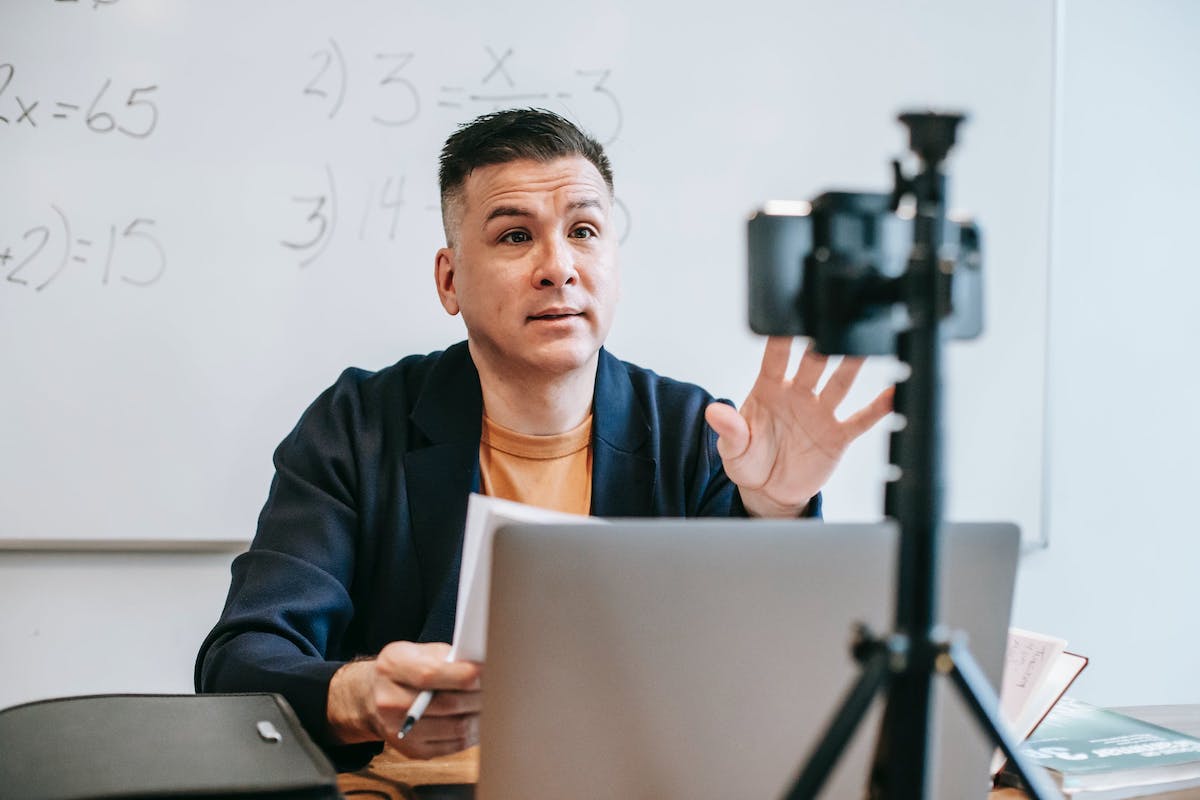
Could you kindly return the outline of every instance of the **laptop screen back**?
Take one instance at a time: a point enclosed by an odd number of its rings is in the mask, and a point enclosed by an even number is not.
[[[506,527],[496,535],[481,736],[480,798],[593,797],[635,798],[778,797],[787,790],[859,671],[848,650],[854,622],[864,622],[882,634],[892,627],[897,536],[895,524],[704,520],[617,521],[607,526],[547,525]],[[1020,535],[1008,524],[945,525],[939,595],[943,621],[968,634],[971,652],[990,678],[999,685]],[[950,800],[987,795],[990,745],[969,716],[952,686],[938,678],[935,694],[934,796]],[[861,797],[882,706],[878,701],[839,762],[822,797]]]

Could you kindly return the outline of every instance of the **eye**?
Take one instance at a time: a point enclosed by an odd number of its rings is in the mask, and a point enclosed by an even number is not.
[[[527,242],[531,240],[530,234],[523,230],[513,230],[507,232],[501,236],[501,241],[514,244],[518,244]]]
[[[572,230],[570,236],[574,238],[584,239],[593,238],[598,235],[594,229],[585,226],[581,226]]]

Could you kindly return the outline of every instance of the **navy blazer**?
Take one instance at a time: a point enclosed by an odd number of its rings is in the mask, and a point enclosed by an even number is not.
[[[378,373],[349,368],[308,409],[274,454],[276,473],[250,550],[233,561],[231,586],[222,616],[199,650],[195,673],[197,692],[273,691],[285,695],[310,733],[343,766],[364,762],[380,747],[333,748],[326,726],[328,680],[341,665],[356,657],[374,655],[390,641],[451,641],[468,494],[479,489],[479,450],[483,410],[479,378],[465,342],[441,352],[406,358]],[[724,472],[704,410],[713,398],[697,386],[674,381],[618,359],[600,350],[593,405],[591,514],[606,517],[668,517],[745,515],[738,491]],[[819,515],[819,497],[805,513]]]

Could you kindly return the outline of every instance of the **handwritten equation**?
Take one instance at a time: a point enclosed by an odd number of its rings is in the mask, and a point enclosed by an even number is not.
[[[340,210],[337,181],[333,170],[327,163],[324,167],[324,184],[316,188],[316,192],[309,195],[294,196],[290,199],[298,208],[294,229],[289,237],[280,241],[281,245],[297,255],[299,266],[308,266],[324,252],[338,227]],[[375,236],[385,237],[388,243],[395,242],[401,209],[405,206],[405,175],[385,175],[367,179],[361,192],[355,195],[362,200],[356,208],[358,241],[363,241]]]
[[[521,79],[520,59],[514,48],[483,47],[479,66],[465,68],[464,80],[427,82],[418,79],[419,54],[402,48],[346,50],[332,36],[309,54],[306,68],[298,59],[294,98],[300,109],[312,108],[331,121],[352,106],[361,123],[395,129],[415,124],[433,108],[457,119],[517,105],[563,106],[573,115],[585,109],[588,128],[607,146],[621,134],[623,120],[620,101],[609,85],[610,69],[569,69],[556,76],[539,67],[535,84]],[[305,268],[323,257],[336,237],[356,236],[359,242],[394,245],[405,213],[426,214],[432,225],[440,208],[435,187],[411,187],[403,170],[334,172],[327,153],[314,153],[309,163],[322,165],[317,177],[297,192],[280,193],[276,210],[285,216],[273,239],[289,260]],[[45,220],[13,235],[0,228],[0,275],[8,289],[41,292],[57,283],[86,277],[102,287],[112,284],[148,287],[160,281],[167,267],[167,256],[153,212],[130,220],[112,221],[77,236],[67,213],[51,204]],[[0,63],[0,132],[71,126],[100,136],[116,133],[135,140],[151,137],[160,124],[159,84],[149,81],[135,85],[104,76],[78,95],[42,96],[21,80],[23,73],[14,62]],[[620,243],[626,241],[631,226],[628,208],[616,197],[613,217]],[[93,10],[119,0],[91,0]],[[52,0],[84,7],[86,0]],[[352,105],[345,101],[354,93],[358,93]]]
[[[18,88],[12,87],[16,74],[16,67],[10,63],[2,63],[0,67],[0,126],[26,127],[34,129],[46,124],[80,122],[92,133],[106,134],[116,131],[134,139],[145,139],[153,133],[158,123],[159,112],[152,95],[159,87],[153,84],[133,87],[118,87],[113,94],[129,89],[123,105],[109,95],[113,82],[111,78],[106,78],[92,97],[48,100],[15,94]],[[7,99],[11,93],[12,103]]]
[[[594,133],[606,147],[619,137],[624,120],[619,99],[608,85],[611,69],[574,70],[560,80],[527,85],[516,79],[514,65],[517,55],[512,47],[499,50],[485,45],[485,65],[464,83],[442,83],[434,90],[420,84],[412,69],[419,56],[414,51],[398,49],[349,54],[333,36],[310,54],[310,71],[296,89],[300,97],[330,121],[342,115],[352,92],[358,92],[370,124],[397,128],[417,123],[430,107],[452,111],[456,117],[471,116],[520,105],[561,105],[571,108],[578,101],[600,101],[589,106],[604,132]],[[344,183],[326,162],[323,179],[304,194],[292,196],[294,224],[279,244],[295,257],[301,268],[318,261],[347,219],[356,226],[359,242],[378,235],[393,243],[403,208],[428,212],[438,211],[441,205],[435,201],[412,203],[405,199],[405,175],[380,176],[344,193],[349,207],[343,209],[338,187]],[[614,215],[620,243],[627,239],[631,225],[628,207],[616,197]]]
[[[431,92],[419,86],[410,75],[410,67],[418,56],[414,51],[396,50],[371,52],[368,57],[352,63],[336,39],[332,38],[311,54],[313,69],[300,93],[330,120],[339,117],[351,89],[369,94],[369,118],[372,123],[392,128],[416,123],[428,103],[422,100]],[[587,97],[602,100],[606,111],[603,128],[596,134],[604,146],[613,143],[621,132],[623,117],[620,102],[607,83],[612,71],[608,69],[574,70],[565,82],[523,85],[514,78],[509,62],[517,56],[511,47],[500,53],[490,47],[484,47],[488,62],[472,82],[440,85],[434,93],[437,107],[449,109],[467,109],[472,116],[515,105],[562,104]],[[365,76],[361,83],[356,81],[360,74]]]
[[[415,55],[411,52],[376,52],[372,54],[373,67],[370,74],[374,82],[373,89],[377,93],[370,118],[376,124],[393,127],[407,125],[417,120],[421,109],[420,92],[403,72]],[[325,108],[327,118],[332,119],[337,116],[345,101],[349,76],[345,55],[335,39],[329,38],[328,45],[314,52],[311,58],[319,65],[302,92],[305,96],[313,98]]]
[[[86,280],[101,286],[120,284],[143,288],[154,286],[162,278],[167,266],[167,254],[159,239],[154,219],[143,217],[111,224],[99,237],[77,235],[66,212],[51,203],[48,218],[41,224],[32,225],[13,241],[0,238],[0,274],[4,275],[4,286],[41,292],[61,279]]]
[[[499,55],[489,47],[484,47],[493,63],[473,90],[463,86],[441,86],[438,106],[449,108],[472,108],[474,115],[515,105],[544,104],[551,101],[566,101],[575,99],[580,92],[538,87],[527,90],[515,81],[505,65],[515,52],[509,48]],[[601,143],[607,146],[616,140],[620,133],[623,120],[620,104],[616,96],[606,85],[611,73],[610,69],[574,70],[574,77],[583,81],[584,91],[593,93],[604,99],[611,114],[607,134],[601,138]]]

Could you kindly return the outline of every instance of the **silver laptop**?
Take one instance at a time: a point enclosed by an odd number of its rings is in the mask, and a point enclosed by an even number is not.
[[[498,531],[495,543],[481,735],[480,797],[486,800],[553,798],[776,798],[786,793],[859,670],[848,649],[853,622],[863,621],[880,633],[891,628],[897,540],[895,525],[733,520],[625,520],[606,525],[513,525]],[[1016,526],[990,523],[948,525],[942,551],[941,606],[945,623],[968,634],[970,649],[995,686],[999,686],[1019,545]],[[945,678],[937,682],[932,774],[935,797],[948,800],[987,796],[990,746]],[[829,779],[821,798],[861,798],[883,703],[877,702]]]

